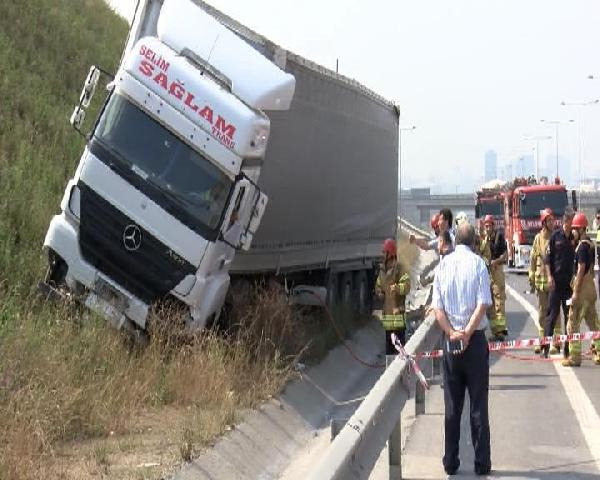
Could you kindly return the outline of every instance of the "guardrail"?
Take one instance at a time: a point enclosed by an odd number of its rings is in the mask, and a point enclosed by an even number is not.
[[[401,455],[400,414],[410,394],[408,389],[409,367],[408,361],[397,356],[391,363],[356,411],[333,441],[327,453],[308,478],[312,480],[333,480],[368,479],[371,471],[389,439],[390,479],[401,479]],[[441,332],[433,315],[429,315],[406,344],[405,350],[410,355],[420,351],[428,351],[437,346],[441,339]],[[416,380],[416,414],[424,413],[425,395],[420,383]],[[435,360],[433,371],[439,373],[439,360]]]
[[[433,238],[433,237],[430,232],[428,232],[418,227],[413,225],[404,219],[400,218],[402,217],[397,217],[398,219],[398,223],[401,230],[403,227],[409,231],[410,231],[424,237],[429,238]]]
[[[397,356],[391,363],[356,411],[332,442],[325,456],[308,477],[311,480],[334,480],[367,479],[387,442],[389,442],[390,479],[402,479],[401,458],[401,425],[400,420],[401,412],[410,395],[410,379],[414,378],[410,373],[410,366],[407,360]],[[409,355],[437,348],[443,336],[433,315],[428,315],[406,344],[405,349]],[[415,378],[415,407],[417,415],[425,412],[425,393],[420,383]],[[399,223],[409,230],[430,238],[431,234],[416,227],[402,219],[398,218]],[[432,361],[432,373],[439,373],[439,358]]]

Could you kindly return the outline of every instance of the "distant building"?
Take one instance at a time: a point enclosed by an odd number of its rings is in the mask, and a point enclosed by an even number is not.
[[[487,182],[494,179],[498,177],[497,164],[497,153],[493,150],[489,150],[485,153],[484,172],[484,181]]]

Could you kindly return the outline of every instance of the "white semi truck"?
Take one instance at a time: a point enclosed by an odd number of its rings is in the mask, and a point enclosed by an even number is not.
[[[43,245],[50,261],[45,286],[73,295],[117,326],[144,332],[151,306],[167,297],[186,308],[188,327],[195,330],[218,318],[233,280],[258,276],[275,276],[295,294],[294,286],[328,288],[328,299],[357,297],[363,308],[369,301],[374,267],[380,256],[382,239],[396,234],[398,154],[398,108],[355,82],[286,51],[198,0],[140,0],[117,73],[108,85],[108,96],[90,135],[74,177],[68,182],[59,214],[52,219]],[[102,71],[92,66],[71,121],[76,128],[80,127]]]

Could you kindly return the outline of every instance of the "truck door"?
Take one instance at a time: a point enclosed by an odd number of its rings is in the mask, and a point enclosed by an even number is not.
[[[234,199],[228,221],[224,223],[224,228],[222,234],[225,241],[235,248],[240,248],[246,251],[250,248],[253,238],[259,226],[265,211],[268,200],[267,195],[262,192],[255,184],[248,179],[244,178],[238,182],[232,198]]]

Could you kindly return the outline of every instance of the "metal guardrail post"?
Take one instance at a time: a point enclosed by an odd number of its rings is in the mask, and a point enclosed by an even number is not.
[[[401,451],[401,424],[400,411],[399,413],[398,420],[388,440],[389,474],[389,480],[402,480]]]
[[[388,367],[331,444],[327,451],[311,471],[306,480],[367,480],[384,447],[388,444],[389,478],[395,480],[402,480],[401,449],[401,412],[409,396],[408,382],[402,380],[409,375],[410,365],[405,358],[391,357],[392,362],[385,361]],[[406,352],[412,356],[418,351],[427,351],[440,342],[441,332],[434,317],[428,314],[405,345]]]
[[[435,357],[433,358],[432,359],[432,374],[435,378],[436,377],[441,375],[441,358],[439,357]],[[440,343],[438,343],[435,348],[436,350],[441,348],[441,347]]]
[[[389,480],[402,480],[401,455],[401,410],[399,410],[397,422],[392,431],[388,440],[388,452],[389,474]],[[394,360],[396,356],[386,356],[386,369]]]
[[[331,420],[330,429],[331,427],[331,441],[333,441],[348,421],[348,418],[337,418]]]
[[[415,415],[417,416],[425,413],[425,389],[417,378],[415,386]]]

